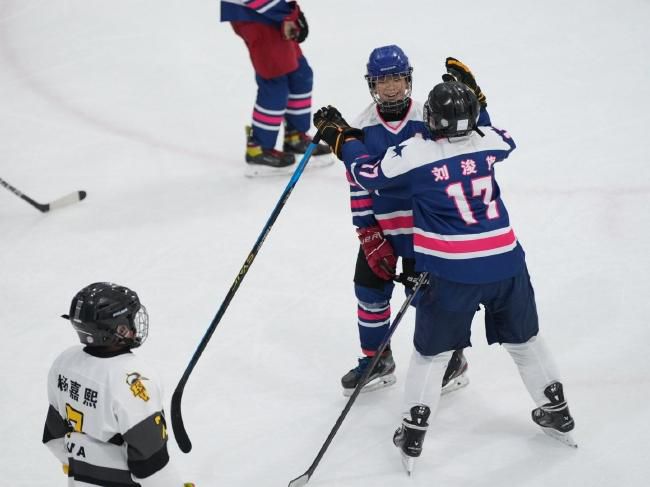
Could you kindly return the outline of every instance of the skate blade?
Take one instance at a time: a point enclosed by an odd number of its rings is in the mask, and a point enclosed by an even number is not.
[[[455,378],[448,383],[441,391],[441,395],[445,395],[467,386],[469,383],[469,378],[463,372],[463,374]]]
[[[409,477],[412,475],[414,469],[416,457],[411,457],[401,452],[401,458],[402,464],[406,472]]]
[[[542,431],[547,435],[554,439],[563,443],[570,447],[574,448],[578,448],[578,444],[575,441],[570,433],[562,433],[554,429],[541,427]]]
[[[370,392],[384,388],[388,387],[396,383],[396,378],[395,374],[390,374],[375,379],[367,384],[361,389],[360,393],[365,393]],[[347,397],[351,396],[355,389],[343,389],[343,395]]]
[[[274,177],[291,175],[294,171],[297,165],[293,164],[285,167],[279,168],[272,167],[259,164],[250,164],[246,163],[246,169],[244,175],[249,178],[266,177]]]

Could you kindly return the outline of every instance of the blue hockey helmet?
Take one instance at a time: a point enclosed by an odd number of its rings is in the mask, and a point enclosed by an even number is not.
[[[396,45],[389,45],[376,48],[370,53],[367,65],[367,72],[365,76],[369,88],[370,94],[383,112],[398,112],[404,108],[408,103],[412,92],[412,73],[413,69],[408,58],[401,48]],[[395,100],[383,100],[377,92],[377,82],[383,82],[391,79],[396,80],[403,79],[407,82],[404,91]]]

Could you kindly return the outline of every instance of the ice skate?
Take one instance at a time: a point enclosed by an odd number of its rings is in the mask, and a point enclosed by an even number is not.
[[[246,162],[246,167],[245,176],[250,177],[279,176],[292,174],[295,169],[295,158],[294,154],[278,151],[274,149],[263,148],[252,138],[252,127],[246,126],[247,145],[245,158]]]
[[[396,382],[395,369],[395,365],[391,350],[383,353],[361,390],[361,393],[369,392],[390,386]],[[342,377],[341,381],[343,388],[343,395],[347,397],[351,395],[357,386],[361,378],[373,359],[373,357],[366,357],[358,359],[358,366],[350,371]]]
[[[312,137],[303,132],[285,129],[283,151],[288,154],[294,154],[301,157],[306,151],[309,145],[313,142]],[[330,147],[322,143],[318,143],[312,152],[312,155],[306,168],[312,167],[313,168],[324,167],[332,165],[335,160]]]
[[[441,394],[444,395],[457,390],[466,386],[469,384],[469,379],[466,372],[468,368],[468,364],[462,349],[454,351],[454,352],[449,362],[447,369],[443,378]]]
[[[402,463],[409,477],[414,469],[415,459],[421,455],[424,438],[429,425],[427,423],[430,413],[430,408],[423,405],[419,405],[411,408],[410,413],[410,419],[407,418],[403,419],[402,424],[394,433],[393,444],[401,450]]]
[[[544,391],[545,396],[551,401],[532,411],[532,420],[541,427],[544,433],[553,438],[573,448],[577,448],[577,444],[570,433],[574,428],[575,424],[568,407],[567,403],[564,398],[563,387],[560,382],[552,382]]]

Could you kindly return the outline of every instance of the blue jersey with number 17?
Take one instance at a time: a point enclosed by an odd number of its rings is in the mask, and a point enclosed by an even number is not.
[[[411,198],[413,209],[413,239],[417,270],[429,272],[443,279],[469,284],[494,282],[516,275],[524,268],[524,253],[510,225],[507,210],[500,196],[500,190],[494,176],[494,164],[506,158],[515,147],[515,143],[506,132],[486,126],[484,137],[475,132],[467,136],[453,139],[431,140],[416,136],[388,149],[383,157],[373,156],[361,141],[349,141],[343,147],[343,157],[347,168],[357,184],[367,190],[389,197]]]

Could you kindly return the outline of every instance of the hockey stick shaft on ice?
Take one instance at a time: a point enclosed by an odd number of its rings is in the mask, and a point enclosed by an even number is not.
[[[45,204],[37,202],[14,187],[4,180],[0,178],[0,184],[11,192],[42,212],[46,212],[83,200],[86,196],[86,191],[77,191]]]
[[[407,298],[404,302],[375,353],[375,355],[363,374],[331,431],[309,468],[300,476],[292,480],[287,487],[301,487],[306,485],[310,479],[339,429],[370,375],[390,341],[393,334],[422,285],[426,283],[428,279],[428,273],[422,272],[419,276],[412,289],[412,293]]]
[[[192,444],[185,428],[182,416],[181,405],[183,392],[189,378],[200,357],[249,269],[272,227],[286,203],[292,191],[302,174],[320,138],[318,133],[309,145],[259,236],[234,281],[219,309],[196,349],[177,386],[172,396],[171,405],[171,422],[176,441],[181,451],[187,454],[192,448]]]

